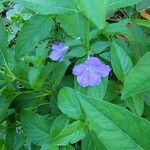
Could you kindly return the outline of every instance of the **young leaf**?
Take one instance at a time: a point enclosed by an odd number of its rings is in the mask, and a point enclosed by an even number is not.
[[[94,43],[93,43],[90,48],[91,50],[91,54],[98,54],[102,52],[107,48],[108,48],[109,44],[109,42],[105,41],[98,41]]]
[[[82,57],[86,55],[87,54],[86,50],[83,46],[80,46],[76,47],[72,49],[71,50],[68,54],[67,56],[70,57]]]
[[[120,79],[122,81],[124,81],[125,77],[126,77],[133,66],[132,62],[126,51],[120,46],[117,42],[113,41],[111,51],[111,62],[113,69],[115,73],[119,80]]]
[[[91,20],[98,29],[104,29],[105,25],[106,16],[107,14],[107,1],[105,0],[93,0],[95,1],[87,0],[79,0],[79,9],[84,12],[87,17]]]
[[[15,46],[16,55],[19,56],[23,56],[27,54],[29,54],[29,52],[32,52],[33,48],[42,40],[46,38],[49,34],[53,23],[52,24],[52,19],[48,16],[37,15],[33,17],[30,20],[25,23],[17,39],[16,48]]]
[[[62,88],[59,94],[58,101],[60,109],[61,109],[61,107],[60,103],[64,101],[64,102],[70,100],[71,98],[73,102],[78,100],[81,105],[84,112],[84,115],[82,112],[82,114],[85,118],[88,123],[88,126],[89,130],[94,132],[99,140],[101,141],[106,148],[107,149],[139,149],[137,150],[144,149],[149,149],[150,128],[150,124],[148,121],[134,115],[125,109],[119,106],[110,103],[105,101],[100,101],[91,97],[87,97],[87,96],[76,91],[70,88]],[[66,105],[65,107],[71,107],[75,103],[71,103],[71,106]],[[70,96],[73,95],[73,97]]]
[[[122,96],[122,99],[125,99],[133,95],[137,95],[136,94],[144,92],[150,90],[150,68],[149,70],[150,62],[150,52],[147,52],[139,61],[131,70],[129,74],[127,76],[125,80]]]

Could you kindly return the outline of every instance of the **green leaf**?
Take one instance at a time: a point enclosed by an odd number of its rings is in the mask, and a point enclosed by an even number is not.
[[[80,46],[73,48],[68,54],[67,56],[70,57],[82,57],[86,55],[87,54],[86,50],[83,46]]]
[[[77,142],[84,138],[86,134],[86,128],[85,123],[79,120],[77,121],[76,121],[64,127],[64,129],[54,138],[53,138],[51,142],[52,144],[64,146],[70,144],[68,143],[72,144]]]
[[[30,68],[28,76],[29,82],[30,84],[33,89],[40,89],[42,86],[46,78],[46,76],[44,75],[46,75],[44,71],[43,72],[43,68],[35,67],[31,67],[31,70]]]
[[[53,86],[55,87],[59,85],[68,67],[69,67],[70,63],[68,60],[54,64],[53,72],[52,77]]]
[[[90,135],[90,132],[88,135],[87,133],[86,139],[85,137],[82,141],[82,150],[106,150],[106,149],[96,136],[97,135],[93,132],[92,131]]]
[[[121,8],[129,6],[134,6],[132,5],[136,4],[142,0],[108,0],[108,4],[107,4],[109,9],[107,10],[118,10],[116,9]]]
[[[138,115],[141,116],[142,116],[144,109],[144,99],[142,95],[134,95],[136,96],[132,96],[132,97],[125,100],[125,102],[127,105],[132,111],[133,112]]]
[[[105,25],[105,23],[107,12],[107,1],[105,0],[93,0],[95,1],[87,0],[79,0],[79,4],[78,5],[80,10],[84,12],[87,17],[91,20],[98,29],[104,29]]]
[[[57,135],[58,137],[58,135],[64,128],[66,126],[69,124],[69,118],[64,115],[61,115],[57,117],[54,121],[51,127],[50,134],[50,135],[52,139],[56,137]]]
[[[108,83],[105,96],[104,99],[104,100],[108,101],[112,101],[112,100],[116,99],[117,95],[119,94],[118,90],[118,86],[117,83],[112,80],[108,80]]]
[[[75,96],[76,98],[76,94],[74,93],[67,93],[67,89],[66,91],[60,92],[59,91],[58,100],[58,105],[61,111],[69,117],[77,120],[81,119],[82,114],[82,110],[81,110],[79,101],[78,99],[74,99]]]
[[[107,48],[108,48],[109,44],[109,42],[105,41],[98,41],[94,43],[93,43],[90,48],[91,50],[91,54],[98,54],[102,52]]]
[[[125,36],[128,40],[133,41],[134,41],[134,38],[131,31],[129,30],[127,25],[131,22],[127,19],[123,19],[125,20],[121,20],[121,21],[116,23],[108,24],[107,25],[103,32],[104,32],[104,34],[113,36],[119,34],[121,34]]]
[[[23,5],[23,6],[32,10],[36,12],[36,14],[48,15],[49,14],[59,14],[70,13],[75,12],[77,11],[75,7],[75,1],[73,0],[67,0],[63,1],[59,0],[43,0],[45,1],[41,0],[12,0],[18,3]]]
[[[150,28],[150,20],[146,20],[138,19],[134,19],[133,22],[136,23],[136,24],[141,26]]]
[[[99,140],[106,148],[107,149],[113,149],[117,150],[124,149],[138,149],[136,150],[145,149],[149,149],[150,129],[150,123],[146,120],[134,115],[125,109],[119,106],[110,103],[105,101],[100,101],[91,97],[89,97],[74,90],[70,88],[64,88],[60,90],[58,101],[60,109],[61,109],[61,107],[60,103],[70,100],[71,98],[73,102],[74,102],[78,100],[82,108],[84,112],[82,115],[84,116],[87,123],[88,123],[88,127],[90,131],[94,132]],[[71,102],[71,106],[69,105],[64,106],[66,107],[72,107],[74,103],[72,103]]]
[[[31,113],[33,112],[24,111],[21,115],[21,124],[25,133],[26,134],[28,139],[35,144],[39,145],[43,145],[47,143],[50,139],[50,125],[48,121],[49,120],[44,117],[37,114]]]
[[[126,76],[127,76],[129,72],[133,66],[132,62],[126,51],[123,49],[124,48],[120,46],[117,42],[113,41],[112,43],[111,54],[111,62],[113,69],[115,73],[119,80],[120,79],[122,81],[124,81]]]
[[[74,14],[65,15],[67,14],[63,15],[59,15],[61,26],[67,34],[74,38],[81,38],[82,40],[86,40],[85,39],[87,36],[87,20],[82,14],[76,13],[72,13]]]
[[[6,49],[7,48],[8,40],[8,35],[6,31],[5,27],[1,18],[0,19],[0,49]]]
[[[69,145],[68,145],[64,147],[59,148],[61,149],[59,150],[75,150],[73,146]]]
[[[1,97],[0,100],[0,122],[2,122],[4,118],[5,117],[6,117],[8,109],[11,103],[11,101],[6,99],[6,98]]]
[[[25,23],[17,39],[16,48],[15,46],[16,55],[20,57],[30,53],[33,49],[40,41],[45,39],[49,34],[52,27],[52,19],[48,16],[37,15],[33,17],[30,20]]]
[[[94,98],[98,99],[99,100],[103,100],[106,93],[107,88],[108,78],[104,78],[103,80],[102,78],[102,81],[99,85],[91,87],[88,87],[86,93],[85,94]]]
[[[139,61],[131,70],[129,74],[127,76],[125,80],[124,86],[122,94],[122,99],[126,99],[126,98],[136,94],[144,92],[150,90],[150,68],[149,70],[150,62],[150,52],[147,52]]]

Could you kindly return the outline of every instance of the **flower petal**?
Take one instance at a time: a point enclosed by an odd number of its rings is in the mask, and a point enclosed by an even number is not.
[[[97,67],[96,71],[97,69],[97,71],[101,76],[102,77],[107,77],[109,74],[111,70],[111,69],[108,65],[102,64],[98,67]]]
[[[53,60],[53,61],[57,61],[61,58],[59,57],[62,57],[62,53],[64,53],[60,51],[60,52],[55,51],[51,51],[51,54],[50,52],[49,58]]]
[[[99,58],[95,57],[90,57],[89,59],[85,61],[85,64],[94,66],[98,66],[102,64]]]
[[[73,69],[72,73],[75,75],[80,75],[86,68],[87,67],[83,64],[78,64],[80,65],[75,66]]]
[[[85,87],[90,86],[94,86],[100,84],[101,80],[101,76],[97,73],[96,72],[88,71],[87,70],[85,71],[81,74],[77,76],[77,80],[80,86]]]

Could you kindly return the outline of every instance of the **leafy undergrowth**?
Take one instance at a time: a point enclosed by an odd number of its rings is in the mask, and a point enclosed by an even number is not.
[[[0,3],[0,103],[0,150],[104,150],[150,150],[150,44],[150,5],[149,0],[1,0]]]

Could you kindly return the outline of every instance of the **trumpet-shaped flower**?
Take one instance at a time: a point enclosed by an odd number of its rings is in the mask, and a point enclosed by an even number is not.
[[[49,58],[53,60],[54,61],[60,61],[64,60],[65,55],[67,51],[69,48],[67,45],[66,47],[64,43],[59,43],[57,44],[53,44],[52,46],[52,50],[49,56]]]
[[[106,77],[108,76],[110,71],[111,71],[111,69],[108,65],[102,64],[100,60],[96,57],[91,57],[83,63],[78,65],[73,68],[73,73],[76,77],[77,75],[77,80],[78,84],[82,87],[94,86],[99,84],[101,83],[101,79],[102,77]]]

